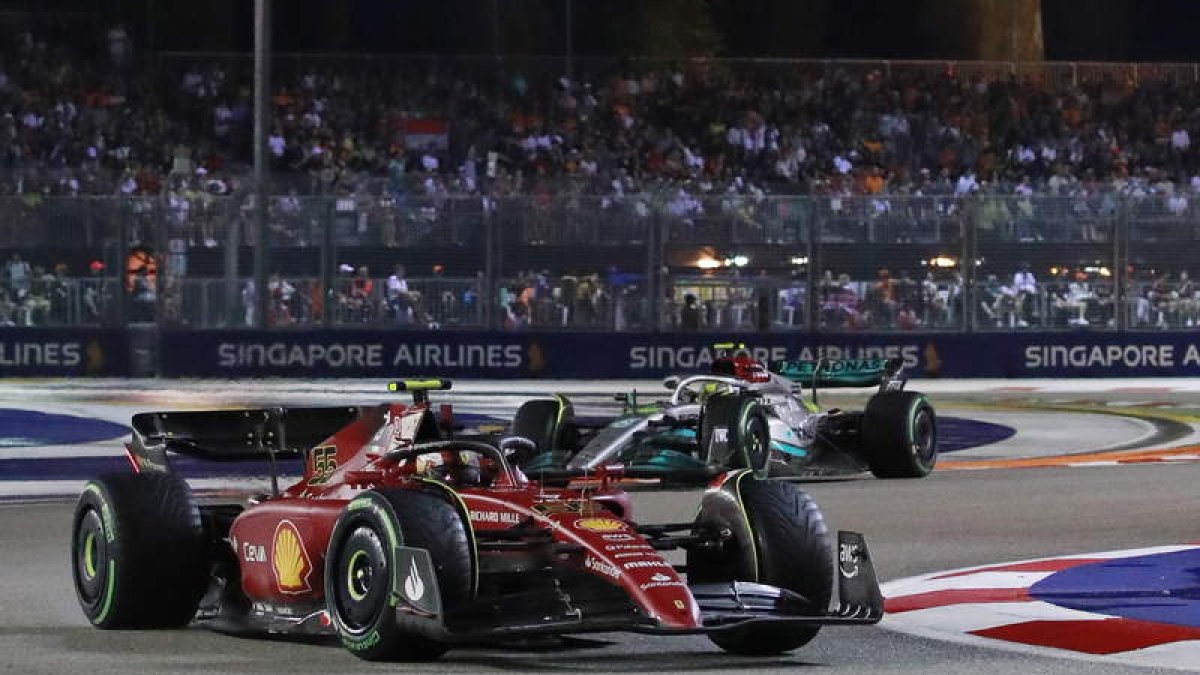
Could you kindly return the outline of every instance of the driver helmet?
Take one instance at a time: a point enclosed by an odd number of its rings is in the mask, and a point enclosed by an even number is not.
[[[472,452],[450,452],[437,452],[419,455],[416,459],[415,474],[419,476],[446,483],[452,486],[480,486],[482,473],[479,454]]]

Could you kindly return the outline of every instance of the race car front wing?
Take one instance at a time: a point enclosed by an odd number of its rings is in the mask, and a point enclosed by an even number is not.
[[[834,609],[813,614],[810,602],[800,594],[772,585],[741,581],[689,584],[689,589],[700,608],[701,625],[683,628],[663,626],[631,603],[607,603],[608,612],[585,603],[570,611],[547,613],[532,621],[527,613],[524,621],[506,621],[472,626],[465,630],[448,625],[439,611],[428,604],[418,609],[401,592],[396,610],[426,621],[431,634],[447,639],[480,639],[622,631],[664,635],[709,634],[758,624],[823,625],[860,625],[878,623],[883,617],[883,600],[864,538],[858,533],[843,531],[838,533],[837,604]],[[417,557],[416,566],[432,572],[429,559]]]

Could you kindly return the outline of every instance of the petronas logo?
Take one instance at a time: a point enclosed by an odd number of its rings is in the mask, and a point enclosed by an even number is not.
[[[298,530],[290,520],[283,520],[278,525],[273,539],[272,554],[272,566],[278,586],[281,592],[289,594],[298,594],[312,591],[309,580],[313,567]]]
[[[404,591],[408,600],[412,602],[419,602],[424,595],[425,591],[425,585],[422,579],[414,556],[411,560],[410,572],[404,583]]]

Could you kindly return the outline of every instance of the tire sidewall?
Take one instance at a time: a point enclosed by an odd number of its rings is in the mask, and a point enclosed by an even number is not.
[[[394,609],[388,601],[394,591],[395,549],[404,543],[395,513],[387,499],[373,492],[368,492],[352,500],[336,523],[330,537],[330,543],[326,558],[325,583],[325,595],[331,622],[341,642],[348,650],[369,659],[375,653],[382,653],[397,636],[398,630]],[[372,531],[379,539],[383,549],[383,558],[386,562],[384,600],[372,620],[360,629],[351,628],[340,614],[336,601],[346,581],[341,563],[343,546],[357,529],[364,526]]]
[[[937,461],[936,434],[936,420],[932,407],[924,396],[919,395],[914,397],[908,408],[906,434],[913,464],[926,474],[932,471]],[[922,420],[928,427],[928,434],[927,439],[922,437]],[[924,440],[928,440],[929,448],[923,448]]]
[[[115,614],[112,610],[121,596],[117,592],[119,563],[122,559],[122,547],[113,515],[112,499],[102,483],[93,481],[86,485],[76,505],[73,516],[71,552],[72,578],[81,609],[90,622],[99,627],[109,627]],[[95,568],[102,581],[93,599],[88,597],[80,570],[81,563],[80,536],[86,515],[94,512],[99,520],[101,536],[96,539],[96,545],[102,554],[103,566]]]
[[[765,477],[770,463],[770,425],[761,401],[756,397],[743,394],[715,395],[704,407],[701,422],[700,455],[703,462],[714,463],[711,454],[712,434],[717,427],[726,427],[728,436],[726,451],[728,459],[724,469],[752,469],[759,477]],[[750,440],[757,431],[761,436],[762,449],[759,458],[751,455]]]
[[[518,458],[515,463],[519,466],[544,454],[559,452],[571,452],[573,448],[557,447],[563,439],[564,432],[561,426],[563,417],[568,414],[569,402],[565,399],[535,399],[522,404],[515,415],[511,428],[511,434],[528,437],[537,445],[535,453],[531,456]]]
[[[800,490],[790,483],[757,479],[749,470],[732,477],[721,489],[706,494],[696,521],[697,525],[729,528],[737,548],[725,548],[721,555],[688,555],[689,583],[717,582],[739,580],[777,586],[800,594],[813,603],[812,614],[825,613],[833,588],[832,550],[823,520],[811,499],[801,492],[805,521],[776,523],[759,522],[771,517],[769,508],[761,512],[757,507],[787,496],[779,494],[753,494],[759,490],[769,493]],[[744,626],[709,635],[712,641],[725,650],[743,655],[764,655],[781,653],[805,645],[819,632],[819,626],[766,625]],[[804,540],[811,532],[816,527],[817,542]],[[791,573],[802,568],[816,573],[796,575]],[[699,563],[698,573],[693,581],[693,563]],[[791,541],[774,541],[773,537],[790,537]]]
[[[71,551],[72,578],[81,609],[91,623],[98,628],[141,628],[156,629],[182,627],[193,619],[203,593],[209,584],[208,555],[199,508],[186,482],[177,476],[157,473],[137,474],[103,475],[85,485],[73,513]],[[97,538],[95,544],[104,568],[94,570],[103,576],[94,595],[87,590],[81,577],[82,562],[81,530],[89,513],[95,513],[103,536]]]
[[[754,545],[758,576],[762,583],[777,585],[801,594],[818,605],[814,609],[816,613],[824,613],[832,594],[833,579],[832,560],[832,546],[827,538],[828,532],[818,510],[814,517],[821,518],[820,528],[825,543],[804,542],[802,560],[795,560],[779,551],[789,548],[784,542],[773,539],[769,534],[772,530],[794,539],[810,523],[804,522],[786,522],[784,527],[764,522],[766,515],[757,511],[755,498],[742,492],[741,503]],[[828,560],[828,574],[822,574],[824,581],[819,592],[815,593],[809,588],[800,588],[797,584],[785,582],[783,578],[793,566],[817,559]],[[816,505],[809,496],[791,483],[779,481],[762,481],[747,474],[738,486],[739,491],[764,490],[798,492],[805,504],[814,509]],[[804,575],[804,581],[808,583],[810,575]],[[785,543],[794,545],[795,541]]]
[[[925,396],[917,392],[902,391],[878,394],[869,401],[863,417],[862,448],[871,471],[879,478],[917,478],[926,476],[933,470],[937,460],[937,424],[934,409]],[[922,431],[928,431],[927,436],[923,436]]]
[[[688,550],[688,583],[703,583],[739,580],[758,582],[759,576],[757,543],[744,511],[735,493],[728,490],[717,490],[706,494],[702,502],[700,511],[695,519],[694,534],[705,528],[726,529],[731,533],[735,547],[726,547],[721,555],[706,555]]]
[[[760,403],[755,399],[749,399],[743,405],[739,427],[739,438],[744,467],[752,471],[756,477],[766,478],[771,454],[771,439],[770,424]]]
[[[441,601],[442,613],[440,620],[473,597],[476,566],[468,516],[464,506],[455,504],[457,497],[449,487],[431,481],[429,486],[368,491],[350,501],[334,525],[326,555],[325,572],[326,603],[331,622],[343,645],[358,657],[372,661],[425,661],[438,657],[449,648],[444,624],[436,625],[429,618],[413,616],[397,608],[397,549],[403,546],[425,549],[431,557],[433,578]],[[339,614],[338,595],[346,587],[348,566],[343,564],[343,546],[360,527],[369,529],[385,550],[381,558],[387,562],[381,587],[372,584],[370,592],[382,588],[382,601],[369,621],[361,621],[361,628],[354,628]]]

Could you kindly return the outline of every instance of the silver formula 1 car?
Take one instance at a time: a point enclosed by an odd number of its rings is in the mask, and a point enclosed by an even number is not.
[[[511,433],[530,439],[530,451],[521,463],[528,472],[561,468],[577,470],[619,464],[638,467],[640,474],[657,467],[664,481],[693,482],[732,468],[748,468],[763,477],[808,477],[869,471],[879,478],[915,478],[929,475],[937,461],[937,422],[934,408],[923,394],[906,390],[901,359],[781,361],[767,365],[753,358],[741,345],[720,345],[710,373],[664,379],[664,385],[672,392],[667,400],[640,406],[635,393],[619,395],[625,407],[616,419],[590,420],[575,417],[572,404],[563,396],[526,402],[515,416]],[[821,410],[817,403],[818,388],[878,386],[862,411]]]

